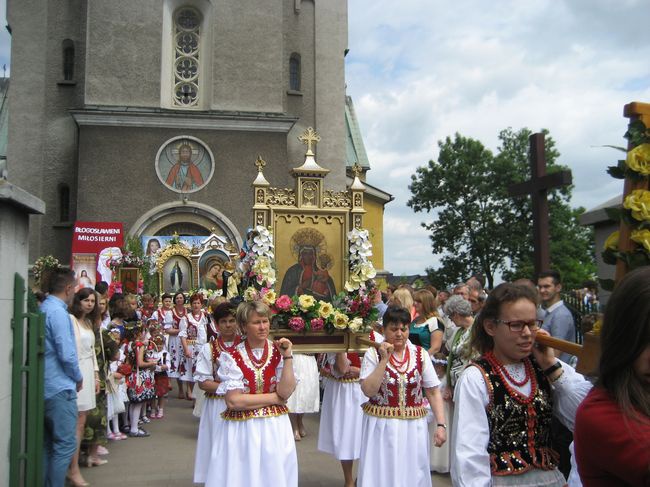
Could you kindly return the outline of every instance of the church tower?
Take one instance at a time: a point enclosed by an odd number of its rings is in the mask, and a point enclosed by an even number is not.
[[[346,139],[344,58],[347,45],[347,0],[67,0],[63,3],[44,0],[8,0],[7,17],[12,37],[9,126],[7,162],[12,181],[46,202],[47,214],[33,217],[30,235],[31,262],[39,255],[53,254],[63,262],[68,262],[73,221],[121,221],[129,235],[207,235],[213,230],[239,245],[251,220],[252,178],[258,153],[269,163],[264,174],[278,186],[290,185],[290,169],[303,163],[304,149],[297,137],[309,126],[316,128],[323,140],[318,146],[318,163],[331,171],[326,182],[339,191],[346,185]]]

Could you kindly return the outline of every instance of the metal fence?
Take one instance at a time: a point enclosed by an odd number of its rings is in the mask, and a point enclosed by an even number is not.
[[[583,341],[583,335],[586,331],[584,325],[585,319],[590,315],[594,315],[601,312],[601,308],[598,302],[585,302],[582,296],[572,293],[563,293],[562,298],[565,304],[572,313],[576,330],[576,342],[581,344]]]
[[[42,462],[44,415],[44,347],[45,315],[40,313],[32,294],[28,300],[24,278],[15,273],[14,284],[14,312],[12,321],[13,339],[10,456],[10,487],[42,485]]]

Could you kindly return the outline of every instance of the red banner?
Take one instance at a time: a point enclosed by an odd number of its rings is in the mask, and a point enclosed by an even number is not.
[[[71,267],[75,272],[78,283],[78,288],[85,287],[94,287],[96,282],[108,279],[108,269],[103,269],[104,276],[100,273],[102,269],[98,269],[99,256],[106,248],[121,248],[123,244],[123,226],[121,222],[88,222],[76,221],[74,227],[72,245],[72,258]]]

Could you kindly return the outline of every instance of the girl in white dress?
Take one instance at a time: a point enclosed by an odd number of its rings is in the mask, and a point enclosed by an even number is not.
[[[212,314],[213,320],[216,325],[218,332],[215,338],[202,346],[197,362],[194,378],[205,395],[204,403],[200,421],[195,459],[194,478],[194,483],[206,483],[207,475],[213,445],[216,441],[220,425],[223,421],[220,414],[226,410],[225,393],[219,390],[220,383],[217,374],[220,358],[222,352],[231,352],[241,341],[235,316],[236,308],[231,303],[222,303],[215,307]]]
[[[286,402],[296,386],[292,363],[292,343],[285,337],[275,342],[268,340],[271,311],[263,302],[244,302],[237,308],[236,319],[246,337],[245,341],[236,346],[232,353],[221,353],[218,376],[223,385],[227,406],[216,442],[213,446],[206,482],[206,487],[227,486],[265,487],[269,486],[298,487],[297,457]]]
[[[94,325],[99,325],[101,318],[97,304],[97,296],[94,290],[89,288],[83,288],[75,294],[70,310],[73,327],[76,338],[79,365],[83,378],[83,385],[77,396],[78,413],[77,430],[77,448],[69,468],[68,477],[73,484],[84,485],[85,481],[81,475],[79,467],[79,449],[85,426],[87,413],[96,407],[96,395],[99,391],[99,370],[95,350],[95,335],[93,329]]]
[[[319,412],[320,402],[320,378],[316,358],[312,355],[295,353],[294,356],[294,372],[300,379],[293,394],[292,394],[287,403],[290,413],[290,418],[292,425],[295,440],[299,441],[307,435],[303,422],[303,418],[304,414],[315,413]]]
[[[185,398],[189,400],[193,400],[194,374],[196,367],[196,362],[202,346],[207,340],[207,333],[206,328],[209,322],[209,318],[207,314],[203,309],[203,298],[201,294],[195,293],[190,298],[190,303],[191,309],[180,322],[178,338],[180,338],[183,353],[183,357],[179,361],[178,371],[180,380],[187,384],[187,388]]]
[[[341,462],[344,475],[345,487],[354,487],[353,466],[354,460],[358,459],[360,454],[363,414],[361,406],[365,399],[359,384],[359,377],[361,362],[357,353],[329,353],[321,372],[325,386],[320,421],[318,441],[318,450],[331,454]]]
[[[170,370],[168,374],[169,378],[176,378],[178,389],[178,399],[184,399],[185,395],[183,383],[180,379],[179,368],[180,363],[184,358],[183,349],[179,335],[180,331],[180,322],[186,316],[185,299],[183,292],[176,292],[173,297],[172,319],[165,329],[168,336],[168,350],[170,354]]]
[[[439,381],[427,352],[420,347],[408,342],[410,317],[410,312],[403,308],[389,307],[383,317],[384,341],[376,348],[372,348],[365,354],[360,373],[362,391],[370,400],[363,405],[362,439],[357,483],[358,487],[428,487],[432,485],[429,467],[429,450],[427,412],[424,401],[425,395],[431,407],[437,426],[434,445],[441,446],[446,440],[446,426],[441,394],[438,387]]]

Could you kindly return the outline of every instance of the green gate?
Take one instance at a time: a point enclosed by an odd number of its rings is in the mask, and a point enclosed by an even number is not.
[[[42,460],[44,417],[44,347],[45,315],[40,313],[32,293],[26,300],[27,293],[24,279],[16,272],[14,282],[14,312],[12,321],[13,337],[11,427],[10,450],[10,486],[23,486],[28,487],[42,485]]]

